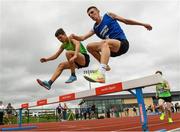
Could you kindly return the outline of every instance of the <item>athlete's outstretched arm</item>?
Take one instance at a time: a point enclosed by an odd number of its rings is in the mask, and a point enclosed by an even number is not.
[[[56,59],[63,51],[65,49],[61,48],[63,47],[61,46],[56,53],[51,56],[47,58],[42,58],[40,59],[41,63],[45,62]]]
[[[90,31],[86,34],[81,36],[78,36],[74,34],[71,34],[70,37],[71,38],[75,39],[79,41],[83,41],[95,34],[94,31],[90,30],[92,31]]]
[[[108,13],[108,15],[112,17],[112,18],[124,23],[124,24],[131,25],[138,25],[143,26],[148,30],[152,30],[152,26],[150,24],[138,22],[137,21],[124,18],[113,13]]]

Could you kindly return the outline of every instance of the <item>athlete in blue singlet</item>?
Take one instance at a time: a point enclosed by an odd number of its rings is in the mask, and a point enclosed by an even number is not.
[[[110,70],[110,67],[108,66],[109,58],[119,56],[126,53],[128,51],[129,47],[129,43],[124,32],[123,31],[120,25],[117,21],[121,22],[128,25],[139,25],[144,27],[148,30],[152,30],[152,29],[151,25],[124,18],[113,13],[106,13],[102,18],[100,15],[100,11],[94,6],[92,6],[87,9],[87,13],[91,19],[95,21],[95,23],[93,29],[86,34],[82,36],[79,36],[72,34],[71,37],[77,40],[82,41],[90,37],[95,34],[100,38],[103,40],[99,42],[94,42],[87,45],[87,48],[90,53],[100,62],[99,69],[93,72],[89,75],[85,75],[84,77],[89,81],[94,82],[105,83],[105,72]]]

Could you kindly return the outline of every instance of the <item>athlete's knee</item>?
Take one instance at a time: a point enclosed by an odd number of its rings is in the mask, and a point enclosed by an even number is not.
[[[163,99],[159,99],[158,102],[159,106],[163,106],[165,102]]]
[[[58,66],[59,71],[60,70],[63,70],[65,68],[65,64],[64,63],[60,63]]]
[[[109,47],[109,43],[108,40],[102,40],[102,47]]]
[[[66,57],[69,58],[73,55],[73,52],[71,51],[67,51],[66,53]]]
[[[170,102],[166,102],[166,105],[165,106],[167,110],[171,111],[172,104]]]
[[[87,48],[88,52],[90,52],[90,53],[94,51],[94,49],[92,45],[90,44],[88,44],[86,48]]]

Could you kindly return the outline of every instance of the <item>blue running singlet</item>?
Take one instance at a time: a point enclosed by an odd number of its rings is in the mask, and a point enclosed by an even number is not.
[[[114,19],[107,14],[106,13],[103,17],[103,18],[100,24],[97,25],[95,22],[93,29],[96,35],[102,39],[109,39],[107,38],[111,39],[126,40],[127,40],[127,39],[124,32],[123,31],[116,19]]]

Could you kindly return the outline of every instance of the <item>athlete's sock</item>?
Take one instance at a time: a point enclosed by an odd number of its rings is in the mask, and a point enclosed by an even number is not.
[[[71,73],[71,76],[75,76],[76,78],[76,74],[75,73]]]
[[[50,80],[48,82],[50,86],[54,83],[52,82],[54,81]]]
[[[103,74],[105,75],[107,65],[105,64],[100,64],[99,67],[99,71]]]

